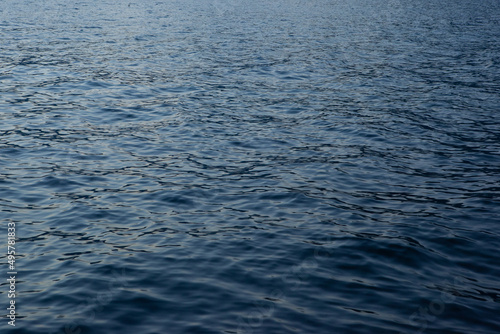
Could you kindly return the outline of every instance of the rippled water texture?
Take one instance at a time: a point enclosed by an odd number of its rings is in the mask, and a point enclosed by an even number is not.
[[[3,0],[0,4],[0,195],[2,230],[1,308],[8,307],[6,254],[7,222],[17,223],[17,333],[41,334],[178,333],[499,333],[500,163],[500,5],[499,1],[429,0],[193,1],[49,1]],[[5,317],[0,324],[2,332],[10,330]]]

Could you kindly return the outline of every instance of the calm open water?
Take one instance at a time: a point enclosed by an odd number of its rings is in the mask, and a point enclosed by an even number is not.
[[[0,9],[0,197],[2,228],[1,308],[8,313],[7,222],[17,223],[16,334],[306,333],[500,333],[500,2],[494,0],[372,0],[250,1],[232,0],[112,1],[2,0]],[[0,323],[1,333],[12,330],[5,316]]]

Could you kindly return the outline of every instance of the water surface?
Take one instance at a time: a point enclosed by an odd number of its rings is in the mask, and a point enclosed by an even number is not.
[[[7,222],[17,223],[18,316],[15,333],[43,334],[88,333],[499,333],[500,163],[500,4],[496,1],[367,0],[259,1],[218,0],[188,1],[5,1],[0,4],[0,214],[5,233]],[[8,305],[6,282],[0,292],[4,307]],[[2,331],[10,328],[3,318]]]

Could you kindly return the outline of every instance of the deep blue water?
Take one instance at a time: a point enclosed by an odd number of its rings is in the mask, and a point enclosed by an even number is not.
[[[0,217],[2,221],[0,306],[7,314],[7,222],[16,222],[17,315],[15,332],[33,334],[302,333],[500,333],[500,2],[491,0],[374,0],[248,1],[232,0],[112,1],[2,0],[0,9]],[[1,333],[12,330],[5,316],[0,323]]]

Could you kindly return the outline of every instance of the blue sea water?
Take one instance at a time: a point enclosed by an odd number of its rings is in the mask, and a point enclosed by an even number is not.
[[[493,0],[351,0],[281,0],[61,1],[1,0],[0,5],[0,205],[1,231],[0,307],[8,313],[7,223],[16,223],[16,327],[9,326],[7,316],[0,319],[0,331],[25,334],[296,333],[500,333],[500,2]]]

